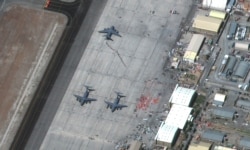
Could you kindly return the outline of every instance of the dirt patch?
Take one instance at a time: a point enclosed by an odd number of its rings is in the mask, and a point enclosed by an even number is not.
[[[8,125],[16,107],[21,98],[24,93],[26,86],[32,75],[39,74],[41,77],[43,73],[38,71],[42,69],[37,69],[36,74],[32,73],[36,65],[44,68],[46,63],[38,64],[40,56],[46,52],[46,57],[53,54],[55,48],[54,44],[58,42],[58,39],[56,40],[57,35],[62,33],[62,26],[66,25],[67,18],[65,16],[50,12],[44,10],[34,9],[21,5],[12,5],[7,7],[0,16],[0,36],[1,34],[0,43],[0,98],[1,96],[0,105],[0,129],[1,133],[5,132],[7,125]],[[31,89],[35,91],[35,87]],[[51,36],[52,32],[54,36]]]

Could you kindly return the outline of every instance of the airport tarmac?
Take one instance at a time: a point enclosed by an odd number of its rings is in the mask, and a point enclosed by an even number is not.
[[[40,149],[98,149],[107,150],[119,148],[119,145],[124,139],[128,141],[134,139],[125,139],[138,132],[138,125],[142,125],[147,126],[147,130],[152,130],[149,136],[143,132],[137,134],[146,145],[147,148],[153,145],[153,139],[160,123],[156,116],[160,111],[161,115],[165,115],[166,108],[165,107],[175,85],[175,81],[171,77],[162,71],[166,61],[168,52],[175,43],[176,38],[180,31],[180,25],[187,14],[193,2],[179,0],[168,2],[164,0],[129,0],[125,1],[119,0],[109,0],[98,23],[78,66],[71,67],[77,67],[52,123],[45,137]],[[82,94],[85,90],[84,85],[92,85],[97,90],[90,94],[90,96],[99,100],[90,104],[85,104],[82,108],[72,94]],[[115,91],[122,92],[126,97],[119,102],[129,107],[113,112],[106,108],[104,100],[113,101],[116,96]],[[114,41],[106,41],[104,37],[98,31],[113,25],[119,30],[122,38],[113,36]],[[143,107],[139,107],[143,99],[149,103]],[[178,14],[171,14],[169,10],[177,10]],[[60,88],[57,84],[54,88]],[[81,30],[78,32],[85,32]]]
[[[16,4],[5,6],[3,9],[0,16],[0,36],[1,34],[0,43],[1,46],[0,51],[0,94],[1,98],[0,109],[0,137],[1,141],[0,146],[1,149],[7,149],[10,145],[30,103],[31,100],[39,83],[51,57],[67,22],[67,18],[63,15],[42,10],[31,8],[27,6]]]

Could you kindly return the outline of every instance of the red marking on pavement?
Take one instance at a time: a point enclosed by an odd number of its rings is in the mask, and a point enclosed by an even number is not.
[[[145,110],[151,105],[149,104],[157,104],[159,102],[159,98],[154,98],[152,99],[151,97],[147,96],[141,95],[140,99],[136,106],[136,109],[140,109]]]
[[[47,8],[48,8],[51,1],[49,0],[47,0],[45,3],[44,7]]]

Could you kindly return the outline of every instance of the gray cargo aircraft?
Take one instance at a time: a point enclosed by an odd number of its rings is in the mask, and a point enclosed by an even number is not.
[[[80,102],[81,106],[82,106],[86,103],[92,103],[90,102],[95,101],[98,99],[88,98],[90,92],[96,90],[94,89],[93,88],[89,86],[85,86],[86,88],[86,90],[83,96],[75,95],[73,95],[77,98],[75,99]]]
[[[113,41],[113,39],[111,37],[113,34],[120,37],[122,36],[120,35],[118,30],[116,30],[114,26],[109,27],[111,28],[103,28],[105,29],[97,32],[102,33],[106,33],[105,38],[106,36],[106,40],[110,40]]]
[[[129,107],[126,105],[119,104],[119,102],[122,97],[127,97],[121,94],[123,93],[116,92],[117,96],[114,102],[115,103],[113,103],[106,101],[105,102],[107,105],[107,109],[110,108],[113,113],[114,111],[119,109],[121,110],[123,107]]]

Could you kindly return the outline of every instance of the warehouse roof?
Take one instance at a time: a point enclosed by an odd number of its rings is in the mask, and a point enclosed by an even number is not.
[[[225,135],[225,134],[215,130],[206,130],[201,136],[201,137],[210,141],[218,142],[222,142]]]
[[[211,10],[209,14],[210,17],[213,17],[224,20],[226,16],[226,13],[224,12],[213,10]]]
[[[238,23],[234,22],[232,22],[231,21],[229,30],[228,34],[229,38],[233,38],[234,34],[235,35],[238,25]]]
[[[194,63],[196,58],[197,54],[196,52],[186,50],[184,55],[183,58],[184,60],[190,62]]]
[[[235,42],[235,49],[237,50],[241,50],[248,51],[249,47],[249,43],[243,42]]]
[[[192,100],[195,93],[195,90],[187,88],[182,87],[179,87],[175,88],[175,89],[171,97],[170,98],[169,102],[174,103],[172,104],[177,104],[187,106],[189,106]]]
[[[200,34],[193,34],[192,38],[188,46],[186,51],[185,52],[184,57],[183,57],[185,61],[194,62],[197,55],[198,54],[201,47],[205,38],[205,36]]]
[[[229,56],[225,69],[224,69],[223,73],[228,74],[229,72],[227,71],[231,71],[232,74],[232,72],[237,60],[236,57],[232,56]]]
[[[215,101],[224,102],[226,97],[226,95],[225,94],[217,93],[216,92],[214,99]]]
[[[236,106],[241,107],[249,107],[250,109],[250,101],[248,100],[243,100],[241,99],[236,102]]]
[[[163,121],[155,137],[155,140],[162,141],[168,143],[172,143],[176,134],[178,130],[178,127],[172,126],[169,125],[164,122]]]
[[[188,150],[209,150],[212,144],[213,143],[200,142],[198,143],[191,143],[189,146]]]
[[[176,104],[173,104],[165,121],[165,123],[171,126],[174,126],[180,128],[178,129],[183,129],[185,126],[190,114],[192,110],[192,108]]]
[[[234,75],[241,78],[245,78],[249,71],[249,63],[245,61],[240,61],[239,65],[238,66],[235,71]]]
[[[193,34],[192,38],[187,48],[188,51],[192,51],[197,53],[200,49],[201,45],[202,45],[205,38],[205,36],[201,34]]]
[[[213,150],[236,150],[231,148],[220,146],[215,146]]]
[[[192,26],[194,28],[210,31],[218,33],[219,29],[221,25],[222,21],[221,19],[213,18],[214,17],[209,17],[198,15],[195,19]]]
[[[214,107],[212,114],[219,117],[224,118],[234,119],[233,118],[236,111],[234,109],[228,108],[220,108],[216,107],[215,109]]]
[[[240,146],[246,148],[246,149],[250,149],[250,138],[243,137],[245,138],[241,138],[239,144]]]
[[[224,11],[226,7],[227,1],[228,0],[203,0],[202,5],[204,8],[210,8],[222,10]]]

